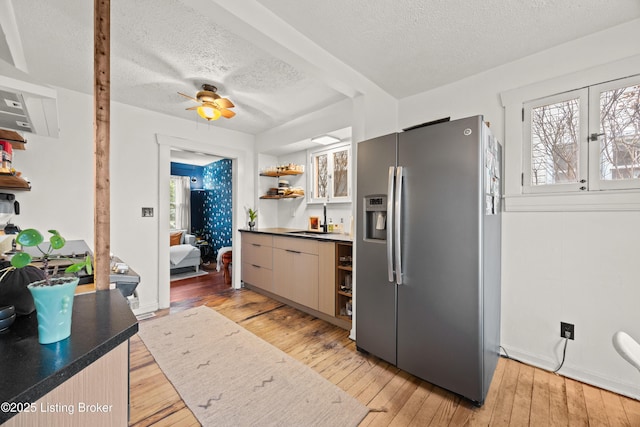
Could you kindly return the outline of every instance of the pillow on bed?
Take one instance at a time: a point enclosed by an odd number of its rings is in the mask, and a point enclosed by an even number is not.
[[[170,235],[170,246],[179,245],[181,244],[182,236],[183,232],[181,231],[177,231],[179,232],[171,232]]]

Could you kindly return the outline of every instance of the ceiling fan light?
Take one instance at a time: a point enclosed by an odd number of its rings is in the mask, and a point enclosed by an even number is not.
[[[317,137],[311,138],[311,142],[316,143],[323,145],[327,145],[339,142],[342,140],[338,138],[330,135],[322,135]]]
[[[209,121],[213,120],[217,120],[221,115],[221,113],[218,109],[213,106],[205,104],[203,104],[197,108],[197,113],[203,118]]]

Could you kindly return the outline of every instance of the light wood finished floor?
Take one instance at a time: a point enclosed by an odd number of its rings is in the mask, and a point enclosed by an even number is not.
[[[369,407],[371,411],[363,421],[363,426],[640,426],[640,402],[507,359],[500,359],[485,405],[478,408],[457,396],[414,377],[374,357],[357,352],[354,343],[348,337],[348,332],[249,290],[232,290],[208,277],[211,282],[208,287],[199,282],[183,282],[172,291],[184,299],[172,303],[172,308],[158,313],[164,315],[200,305],[209,306],[310,367]],[[140,339],[136,336],[131,339],[131,403],[130,426],[199,426],[198,422],[166,378]]]

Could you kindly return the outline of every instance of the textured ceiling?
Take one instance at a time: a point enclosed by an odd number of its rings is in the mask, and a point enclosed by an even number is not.
[[[311,41],[357,72],[363,81],[372,82],[396,98],[412,95],[475,74],[588,34],[640,17],[640,0],[531,0],[527,1],[487,0],[476,2],[461,0],[322,0],[243,0],[240,4],[229,0],[136,0],[132,1],[112,1],[111,87],[113,100],[179,117],[204,122],[193,113],[184,110],[194,104],[176,93],[195,94],[202,83],[215,84],[222,96],[229,97],[236,105],[237,116],[231,120],[220,119],[212,125],[256,134],[344,99],[349,93],[311,70],[330,70],[320,59],[300,57],[291,61],[294,45]],[[92,94],[93,40],[93,2],[76,0],[12,0],[29,74],[43,83]],[[278,40],[279,47],[269,49],[264,41],[281,30],[287,30],[288,38]],[[256,15],[250,11],[261,12],[271,28],[255,28]]]
[[[205,123],[193,112],[184,110],[196,104],[177,94],[181,92],[194,96],[203,83],[215,84],[220,95],[232,99],[237,116],[229,120],[221,118],[214,125],[252,133],[257,133],[341,100],[344,96],[302,73],[288,64],[262,51],[242,38],[175,0],[137,0],[112,2],[111,17],[111,94],[113,100]],[[21,0],[13,2],[30,74],[48,84],[93,94],[93,2],[64,0],[47,2],[35,0]]]
[[[503,0],[432,0],[426,1],[408,0],[380,1],[358,0],[258,0],[264,5],[303,34],[368,78],[396,98],[402,98],[461,79],[563,43],[640,17],[640,0],[578,0],[529,0],[525,1]]]

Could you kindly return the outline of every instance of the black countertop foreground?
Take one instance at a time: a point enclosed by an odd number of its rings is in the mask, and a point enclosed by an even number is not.
[[[35,312],[28,316],[18,317],[14,323],[7,331],[0,333],[0,402],[32,403],[73,376],[96,360],[124,342],[138,331],[138,322],[119,289],[94,292],[75,296],[73,307],[71,337],[56,343],[43,345],[38,343],[37,321]],[[0,424],[17,414],[0,410]]]

